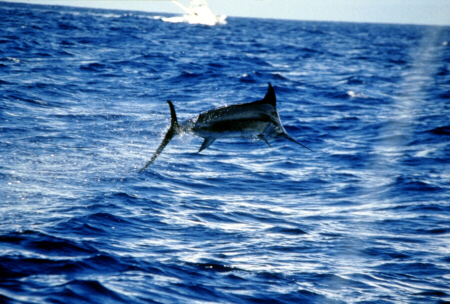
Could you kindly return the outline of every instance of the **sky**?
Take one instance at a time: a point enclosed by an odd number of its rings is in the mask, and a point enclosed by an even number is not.
[[[271,18],[278,19],[329,21],[414,24],[439,25],[450,25],[450,0],[207,0],[208,5],[215,14],[239,17]],[[38,4],[75,6],[84,7],[114,9],[142,11],[150,12],[183,14],[183,11],[169,0],[7,0],[11,2],[16,2]],[[184,6],[189,6],[190,0],[179,0]]]

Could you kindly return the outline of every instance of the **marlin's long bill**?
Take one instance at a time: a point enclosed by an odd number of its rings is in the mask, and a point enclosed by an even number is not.
[[[281,136],[283,137],[298,144],[299,145],[313,152],[314,152],[313,150],[309,148],[297,141],[289,135],[286,133],[285,133]]]
[[[174,135],[178,134],[178,123],[174,107],[170,100],[166,101],[168,102],[170,108],[171,114],[171,124],[170,128],[167,132],[164,139],[152,157],[139,172],[140,173],[145,170],[148,166],[152,164],[152,162],[156,159],[173,137]]]

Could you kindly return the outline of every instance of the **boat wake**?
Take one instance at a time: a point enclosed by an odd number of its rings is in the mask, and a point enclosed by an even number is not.
[[[164,17],[160,19],[165,22],[176,23],[180,23],[199,24],[213,26],[219,24],[226,24],[226,15],[214,15],[207,5],[205,0],[192,0],[190,4],[189,9],[177,1],[172,1],[172,2],[188,13],[182,16],[170,17]]]

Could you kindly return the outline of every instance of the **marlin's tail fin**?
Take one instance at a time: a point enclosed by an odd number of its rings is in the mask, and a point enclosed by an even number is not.
[[[289,135],[286,133],[285,133],[281,136],[283,137],[298,144],[307,149],[313,152],[314,152],[314,151],[304,145],[297,141]]]
[[[140,173],[146,169],[159,155],[163,150],[165,147],[176,134],[178,134],[178,123],[174,107],[171,101],[167,100],[168,103],[170,108],[171,114],[171,125],[165,136],[165,137],[152,157],[139,172]]]

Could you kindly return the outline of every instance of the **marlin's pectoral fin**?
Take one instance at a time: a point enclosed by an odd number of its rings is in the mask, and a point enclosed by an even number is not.
[[[269,146],[270,148],[271,146],[267,139],[264,135],[263,136],[262,134],[258,136],[259,139],[265,141]]]
[[[205,149],[209,147],[215,140],[214,138],[208,137],[210,138],[205,138],[205,140],[200,148],[198,152],[200,152]]]

